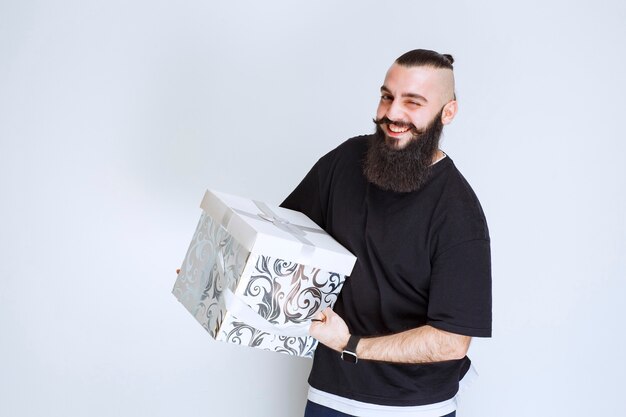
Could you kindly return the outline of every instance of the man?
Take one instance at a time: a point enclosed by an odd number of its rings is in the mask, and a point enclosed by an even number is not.
[[[351,138],[320,159],[282,205],[305,213],[357,256],[357,264],[344,285],[334,310],[325,309],[311,326],[310,332],[319,342],[309,380],[310,388],[305,417],[330,416],[414,416],[429,417],[454,416],[459,382],[472,369],[466,354],[472,337],[491,337],[491,294],[490,241],[486,221],[478,199],[451,159],[437,147],[444,124],[449,124],[457,114],[452,56],[426,50],[412,50],[397,59],[386,74],[375,119],[376,134]]]

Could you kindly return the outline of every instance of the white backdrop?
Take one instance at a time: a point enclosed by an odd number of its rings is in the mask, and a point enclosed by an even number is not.
[[[205,187],[277,203],[289,193],[317,159],[349,136],[370,132],[380,86],[389,64],[403,52],[418,47],[454,54],[460,110],[458,117],[444,132],[443,146],[476,190],[487,215],[492,237],[494,292],[494,338],[474,341],[470,354],[482,377],[462,399],[460,417],[616,415],[622,413],[624,326],[626,212],[623,120],[626,91],[626,3],[618,1],[487,2],[349,1],[137,1],[2,0],[0,12],[0,416],[301,416],[310,361],[212,341],[170,292],[200,212],[198,206]]]

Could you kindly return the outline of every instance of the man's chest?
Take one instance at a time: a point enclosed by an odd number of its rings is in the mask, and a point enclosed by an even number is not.
[[[430,276],[431,254],[431,219],[433,215],[433,202],[416,195],[389,193],[365,182],[345,184],[338,180],[330,195],[327,214],[327,229],[333,236],[355,254],[367,274],[378,274],[377,280],[390,280],[392,285],[407,285],[421,293],[428,290]]]

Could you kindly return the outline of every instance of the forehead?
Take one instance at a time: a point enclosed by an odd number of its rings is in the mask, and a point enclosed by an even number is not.
[[[444,70],[426,66],[408,67],[400,65],[394,63],[387,72],[383,86],[387,89],[395,96],[400,96],[404,94],[418,94],[430,101],[436,98],[441,98],[445,89]]]

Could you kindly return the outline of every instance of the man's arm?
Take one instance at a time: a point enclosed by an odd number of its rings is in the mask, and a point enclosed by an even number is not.
[[[368,338],[362,338],[359,343],[356,352],[359,359],[383,361],[402,363],[428,363],[459,359],[465,357],[472,337],[452,333],[440,330],[430,326],[426,325],[391,335]],[[348,328],[342,318],[328,307],[318,317],[321,321],[313,321],[309,333],[320,342],[332,349],[341,352],[346,345],[350,336]]]

